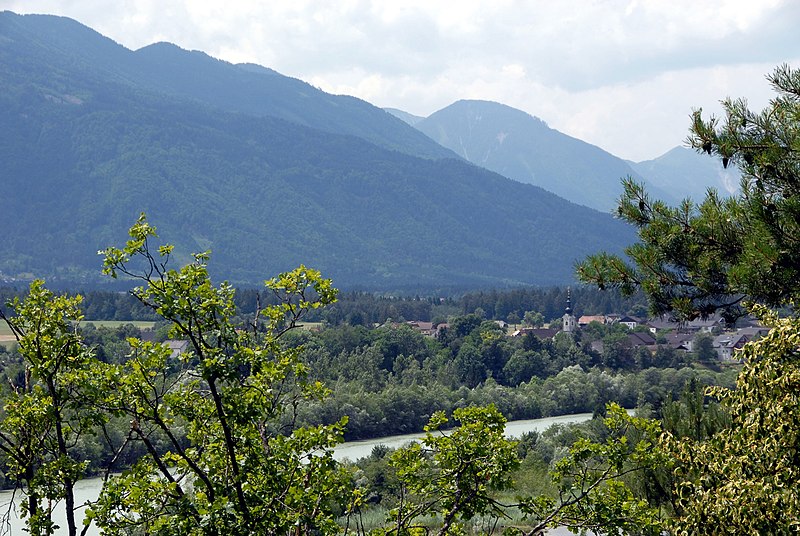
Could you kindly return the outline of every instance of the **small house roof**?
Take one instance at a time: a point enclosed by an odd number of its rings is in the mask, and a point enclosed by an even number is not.
[[[643,346],[655,346],[657,342],[650,332],[632,332],[628,334],[628,340],[631,346],[635,348]]]
[[[596,321],[602,324],[605,323],[606,317],[603,315],[582,315],[578,320],[578,324],[582,326],[588,325],[590,322]]]

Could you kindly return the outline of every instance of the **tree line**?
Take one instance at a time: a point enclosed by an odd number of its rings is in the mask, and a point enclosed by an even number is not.
[[[658,419],[633,416],[611,401],[598,420],[548,460],[552,485],[546,491],[513,485],[524,460],[551,447],[530,436],[517,443],[502,436],[505,419],[497,404],[471,405],[465,398],[451,413],[432,407],[422,442],[381,455],[387,463],[353,468],[334,462],[330,449],[343,438],[350,414],[319,424],[305,422],[304,410],[326,402],[323,341],[292,340],[303,317],[334,302],[337,292],[317,271],[301,266],[266,282],[275,301],[238,320],[233,287],[210,282],[205,253],[178,270],[169,266],[173,246],[155,244],[155,230],[142,215],[124,247],[105,249],[104,272],[138,279],[134,297],[170,325],[170,336],[188,339],[191,352],[175,356],[166,345],[129,338],[129,354],[121,361],[98,359],[75,325],[81,318],[80,297],[54,294],[37,280],[24,298],[12,299],[13,316],[2,313],[16,338],[23,365],[4,387],[0,447],[10,476],[24,486],[23,512],[31,534],[54,534],[53,506],[62,500],[67,507],[67,533],[76,534],[74,487],[88,470],[81,439],[96,434],[114,446],[100,498],[88,506],[87,521],[109,534],[309,534],[346,532],[385,534],[462,534],[478,526],[513,534],[535,535],[557,525],[600,534],[792,534],[800,517],[797,452],[800,410],[795,394],[800,388],[800,320],[791,307],[798,295],[796,228],[800,219],[797,117],[800,106],[800,72],[783,66],[770,77],[779,95],[762,114],[750,112],[741,101],[726,101],[724,122],[695,115],[691,140],[695,147],[740,166],[744,174],[741,195],[722,201],[712,191],[700,205],[687,201],[675,209],[653,200],[630,182],[619,213],[639,229],[641,242],[629,249],[630,262],[602,253],[579,266],[580,276],[602,287],[617,287],[627,294],[641,288],[653,310],[691,319],[719,310],[732,319],[746,309],[759,317],[770,333],[742,349],[744,364],[732,386],[689,385],[679,400],[662,404]],[[503,338],[474,311],[453,322],[438,348],[425,341],[378,332],[368,346],[346,346],[360,334],[344,330],[327,341],[349,352],[352,381],[368,386],[414,385],[429,360],[448,355],[459,362],[460,380],[496,390],[504,385]],[[384,521],[369,530],[363,520],[375,489],[387,498]],[[136,448],[142,453],[125,472],[112,475],[113,464]],[[583,359],[571,338],[553,343],[568,355]],[[580,377],[583,366],[578,362],[543,380],[567,376]],[[122,436],[112,431],[114,421],[128,423]],[[529,351],[539,352],[542,341],[528,338]],[[602,362],[594,368],[597,377],[605,373]]]
[[[565,287],[530,287],[502,290],[496,289],[441,296],[400,295],[392,296],[356,291],[340,292],[336,302],[321,310],[309,312],[306,320],[310,322],[325,322],[330,325],[348,324],[369,327],[389,321],[409,321],[446,322],[451,316],[465,315],[478,311],[483,318],[502,320],[519,325],[527,312],[539,312],[546,322],[560,318],[564,311],[567,291]],[[126,290],[105,290],[96,288],[74,292],[82,296],[82,310],[85,318],[92,320],[151,321],[159,318],[139,302]],[[570,288],[576,314],[598,315],[614,313],[640,315],[646,314],[646,298],[642,295],[626,296],[618,292],[603,292],[590,286],[583,285]],[[274,297],[270,292],[250,287],[236,288],[234,300],[239,314],[253,314],[259,305],[274,305]],[[0,299],[6,304],[11,298],[25,296],[27,287],[0,286]],[[118,286],[130,288],[131,284]]]
[[[169,267],[172,245],[154,246],[155,230],[143,217],[132,228],[127,246],[105,251],[105,272],[113,277],[123,274],[141,281],[132,296],[169,326],[164,336],[188,340],[189,352],[176,355],[158,341],[142,342],[134,326],[80,328],[82,297],[54,293],[36,280],[25,295],[11,298],[12,314],[1,313],[17,339],[16,348],[4,354],[4,404],[0,428],[0,444],[5,482],[25,491],[21,509],[32,534],[78,533],[92,523],[109,534],[218,534],[224,530],[239,534],[266,534],[300,529],[301,533],[337,532],[348,515],[361,511],[358,498],[362,490],[351,469],[332,460],[331,448],[343,439],[447,428],[452,420],[470,429],[452,433],[459,441],[506,453],[505,468],[516,468],[515,447],[495,435],[507,418],[529,418],[575,411],[604,411],[604,405],[613,399],[629,405],[648,399],[658,408],[691,379],[719,383],[723,377],[693,369],[609,369],[567,335],[550,341],[530,336],[509,339],[499,324],[474,313],[454,317],[438,338],[425,337],[402,322],[375,328],[345,324],[318,331],[296,329],[309,313],[335,302],[337,291],[317,272],[303,266],[268,281],[269,304],[257,300],[253,314],[241,314],[232,286],[211,284],[204,253],[178,271]],[[416,495],[433,497],[442,490],[417,487],[436,459],[402,450],[396,470],[407,475]],[[89,505],[76,505],[74,490],[81,478],[99,474],[105,479],[99,499]],[[427,499],[396,518],[397,530],[439,510]],[[449,530],[483,509],[460,499],[443,525]],[[454,449],[469,465],[475,456],[443,440],[430,439],[433,450]],[[67,508],[67,527],[55,527],[52,513],[60,500]],[[480,486],[483,495],[510,477],[499,474]],[[86,506],[88,524],[79,528],[74,513]],[[490,435],[476,442],[475,433]]]

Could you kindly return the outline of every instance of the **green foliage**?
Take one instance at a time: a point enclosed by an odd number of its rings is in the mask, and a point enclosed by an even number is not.
[[[626,250],[634,265],[605,253],[587,259],[579,267],[579,276],[600,286],[618,287],[627,292],[639,287],[647,294],[653,311],[690,319],[720,310],[730,322],[741,314],[743,302],[772,330],[763,338],[745,345],[741,355],[746,361],[734,388],[711,387],[704,393],[695,387],[687,392],[680,402],[663,407],[665,430],[655,449],[671,461],[671,472],[652,471],[644,476],[664,487],[652,500],[658,506],[666,496],[674,516],[666,527],[675,534],[796,534],[800,528],[800,504],[797,444],[800,436],[798,348],[800,344],[800,318],[795,314],[800,285],[800,251],[796,240],[800,230],[800,172],[798,156],[800,113],[800,72],[785,65],[776,69],[768,79],[779,94],[762,113],[750,112],[744,100],[724,100],[725,118],[704,120],[700,111],[694,113],[689,141],[695,149],[720,157],[723,165],[737,164],[743,175],[740,195],[724,200],[711,190],[699,205],[687,200],[674,208],[650,199],[642,187],[628,180],[619,207],[620,217],[638,226],[641,242]],[[710,356],[709,339],[698,341],[698,359]],[[790,316],[781,319],[775,310],[785,307]],[[720,404],[708,404],[705,395],[714,396]]]
[[[510,355],[537,354],[543,360],[579,352],[571,338],[529,346],[531,341],[506,339],[496,324],[473,314],[455,322],[452,334],[440,343],[421,337],[406,326],[374,330],[345,326],[316,334],[291,330],[310,311],[336,298],[336,292],[316,271],[302,267],[266,282],[275,300],[243,321],[237,314],[232,287],[211,284],[206,267],[207,253],[177,271],[168,267],[172,249],[152,246],[156,231],[142,215],[131,230],[131,238],[124,248],[106,250],[106,271],[113,275],[137,278],[144,284],[133,293],[145,306],[170,323],[172,336],[189,340],[190,351],[177,357],[160,344],[129,338],[127,355],[120,356],[118,334],[73,330],[75,341],[98,340],[107,364],[92,358],[91,377],[82,380],[80,402],[98,411],[87,421],[88,429],[104,423],[104,434],[117,444],[107,465],[133,463],[120,475],[108,478],[98,501],[90,506],[87,519],[110,534],[144,531],[154,534],[285,532],[291,527],[303,531],[336,532],[336,517],[345,513],[346,523],[367,510],[367,502],[377,500],[392,513],[384,532],[404,533],[427,528],[454,535],[476,523],[518,525],[517,511],[528,513],[532,526],[542,527],[557,520],[577,526],[581,515],[598,531],[601,521],[627,528],[654,521],[624,477],[646,465],[634,446],[650,437],[620,415],[608,422],[618,444],[581,437],[565,460],[557,461],[558,481],[552,485],[560,499],[532,496],[548,486],[536,485],[519,491],[529,494],[517,504],[507,504],[519,463],[514,443],[503,439],[504,414],[520,417],[539,417],[543,412],[592,410],[612,398],[634,402],[640,395],[642,379],[614,377],[603,371],[572,366],[543,382],[523,382],[514,390],[485,377],[475,389],[447,389],[436,380],[447,366],[449,352],[468,353],[488,374],[506,370]],[[392,456],[391,467],[380,451],[356,476],[357,493],[351,494],[351,475],[333,461],[329,449],[342,438],[347,417],[355,430],[386,434],[390,426],[404,426],[407,433],[430,421],[424,442]],[[531,445],[540,475],[546,461],[559,460],[576,436],[567,434]],[[651,371],[652,385],[663,384],[663,396],[682,382],[683,372]],[[57,475],[83,476],[85,466],[70,473],[62,461],[40,471],[42,479],[57,482]],[[334,397],[329,398],[317,377],[343,375]],[[575,477],[596,478],[585,485],[604,492],[579,493]],[[41,533],[48,533],[48,511],[35,519]],[[75,303],[69,314],[79,319],[78,298],[63,298],[65,304]],[[446,412],[461,424],[448,436]],[[304,425],[310,414],[323,416],[325,424]],[[327,404],[337,400],[346,400],[337,414]],[[92,447],[83,444],[76,452],[90,452]],[[336,368],[329,351],[341,360]],[[43,301],[37,308],[54,307]]]
[[[604,441],[593,441],[587,438],[580,438],[570,447],[568,455],[557,462],[551,476],[558,487],[558,498],[543,496],[526,498],[521,501],[521,509],[535,524],[529,534],[540,534],[545,528],[565,525],[572,530],[583,531],[590,530],[597,534],[639,533],[657,535],[664,529],[664,522],[658,510],[651,507],[643,500],[636,497],[622,479],[627,475],[670,463],[657,447],[660,427],[657,421],[628,416],[625,410],[614,404],[609,404],[604,422],[607,429],[607,436]]]
[[[541,327],[544,323],[544,316],[539,312],[530,311],[526,311],[524,315],[524,323],[529,326],[537,328]]]
[[[9,477],[27,496],[22,509],[28,531],[35,535],[54,534],[59,528],[53,521],[53,509],[58,501],[64,501],[67,509],[67,527],[59,527],[71,535],[76,535],[74,486],[85,474],[88,462],[81,458],[81,442],[84,436],[95,432],[107,419],[95,404],[98,395],[97,364],[91,350],[82,344],[77,324],[82,318],[79,307],[80,297],[57,296],[45,288],[42,280],[32,282],[26,299],[14,298],[10,303],[15,315],[10,318],[0,311],[0,316],[9,326],[16,337],[25,375],[11,380],[4,394],[0,425],[0,447]]]
[[[399,449],[391,455],[388,468],[381,452],[362,462],[363,474],[380,478],[380,493],[391,492],[395,500],[387,518],[388,524],[374,534],[414,534],[418,533],[461,534],[469,530],[470,522],[480,515],[491,527],[504,526],[514,534],[537,535],[552,527],[564,526],[581,531],[590,530],[597,534],[637,533],[659,535],[665,527],[660,511],[635,495],[625,481],[628,476],[669,463],[663,452],[657,448],[660,426],[656,421],[632,417],[617,405],[608,405],[608,415],[595,430],[599,437],[592,440],[586,431],[557,433],[557,441],[566,442],[565,455],[555,461],[552,473],[552,494],[540,492],[548,486],[530,482],[527,473],[541,474],[541,458],[532,454],[539,452],[539,443],[552,443],[555,435],[551,429],[540,437],[525,437],[521,446],[527,458],[525,471],[516,471],[520,468],[517,443],[503,438],[504,417],[492,406],[462,408],[453,416],[462,423],[448,434],[439,429],[448,422],[444,414],[434,414],[421,442]],[[522,476],[531,487],[514,486],[513,475]],[[502,490],[512,490],[519,495],[516,502],[500,500],[509,496]],[[361,497],[374,492],[362,487]]]
[[[481,307],[490,319],[505,319],[513,312],[524,317],[526,312],[537,311],[543,316],[543,323],[555,319],[560,323],[564,310],[567,294],[567,287],[527,287],[509,290],[483,290],[476,292],[469,292],[460,297],[456,303],[462,314],[468,314]],[[589,286],[570,287],[572,303],[577,317],[586,314],[630,313],[646,304],[646,297],[640,293],[625,297],[619,292],[603,292]]]
[[[744,346],[745,366],[738,378],[735,389],[709,388],[708,393],[717,398],[731,420],[730,425],[717,429],[698,422],[698,433],[681,434],[679,429],[665,437],[665,450],[677,459],[679,483],[676,490],[679,514],[674,523],[674,532],[682,534],[794,534],[800,527],[800,495],[797,484],[800,480],[797,445],[800,441],[800,406],[796,397],[800,389],[800,318],[781,318],[762,307],[757,307],[764,323],[772,328],[768,335]]]
[[[416,527],[421,527],[425,517],[436,515],[441,516],[439,534],[458,534],[458,522],[468,521],[477,515],[505,515],[501,504],[494,499],[491,493],[511,487],[511,473],[518,465],[514,443],[502,437],[506,420],[494,406],[461,408],[455,411],[453,418],[461,424],[448,434],[440,430],[449,421],[441,411],[433,415],[421,443],[416,443],[395,452],[390,462],[397,472],[397,477],[404,490],[400,504],[390,512],[391,527],[387,533],[406,534]]]
[[[405,344],[398,340],[396,334],[410,335],[407,326],[383,327],[372,330],[344,325],[325,328],[321,333],[303,332],[303,360],[311,367],[313,377],[332,387],[333,394],[320,403],[301,408],[301,421],[309,423],[334,423],[344,416],[349,418],[345,438],[351,440],[420,431],[433,413],[440,410],[450,415],[454,409],[468,405],[495,404],[510,421],[579,412],[601,412],[608,401],[615,401],[629,408],[645,402],[657,410],[667,401],[679,396],[686,382],[695,377],[707,384],[732,385],[737,371],[729,367],[717,372],[686,366],[683,353],[660,348],[653,357],[647,350],[636,354],[647,356],[650,362],[637,361],[633,369],[614,371],[598,367],[599,358],[578,347],[568,339],[555,343],[531,337],[495,337],[495,329],[482,330],[479,324],[464,337],[424,338],[415,333]],[[384,351],[395,353],[409,351],[408,357],[400,353],[391,364]],[[424,339],[426,347],[417,347],[417,338]]]
[[[144,282],[133,293],[144,304],[172,324],[171,334],[189,341],[191,351],[173,359],[167,346],[130,339],[132,354],[126,363],[106,368],[107,396],[103,403],[113,414],[126,416],[132,421],[128,441],[141,442],[149,453],[130,469],[109,480],[88,516],[108,534],[123,534],[137,526],[150,534],[218,534],[285,533],[291,530],[335,532],[335,513],[347,500],[348,477],[333,460],[330,448],[341,440],[346,419],[330,426],[294,427],[295,411],[300,401],[323,398],[328,392],[319,382],[308,380],[308,368],[298,359],[298,350],[280,345],[280,336],[294,327],[306,312],[336,300],[336,290],[316,271],[302,266],[266,282],[281,301],[258,312],[247,330],[231,322],[235,311],[232,286],[224,284],[213,286],[206,267],[207,253],[195,255],[193,262],[176,271],[167,267],[173,247],[160,245],[154,254],[150,247],[156,231],[142,215],[132,229],[126,247],[105,249],[104,271],[113,277],[124,274]],[[145,270],[135,272],[130,265],[141,260]],[[157,449],[156,438],[161,437],[167,448]],[[183,428],[185,440],[176,433]]]
[[[773,72],[769,79],[778,94],[760,114],[749,110],[744,100],[723,100],[725,115],[723,122],[714,116],[705,121],[699,110],[694,114],[688,141],[696,149],[721,158],[724,167],[735,163],[743,173],[741,192],[735,197],[723,198],[711,190],[700,204],[687,199],[675,208],[651,199],[642,186],[629,179],[624,182],[624,193],[619,203],[618,216],[639,228],[640,242],[626,249],[632,265],[613,255],[601,254],[590,257],[578,267],[579,278],[602,287],[618,287],[627,292],[640,288],[648,295],[653,313],[672,313],[684,319],[706,316],[720,309],[729,321],[742,314],[741,303],[744,298],[771,306],[785,305],[800,294],[800,249],[795,241],[800,231],[800,202],[798,145],[800,141],[797,126],[800,115],[800,72],[784,65]]]
[[[712,363],[718,361],[718,356],[713,344],[713,337],[707,334],[698,334],[695,338],[693,352],[699,362],[704,363]]]

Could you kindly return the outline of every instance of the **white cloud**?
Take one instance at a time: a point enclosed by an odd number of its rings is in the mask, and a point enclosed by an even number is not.
[[[566,102],[578,103],[575,111],[566,113],[556,110],[554,117],[546,118],[552,127],[600,146],[616,155],[635,160],[642,160],[655,157],[684,142],[688,132],[690,114],[694,109],[702,108],[706,114],[721,112],[720,100],[730,94],[733,79],[744,93],[757,96],[750,102],[757,109],[767,104],[768,85],[763,76],[774,67],[764,63],[743,66],[675,71],[663,73],[635,84],[609,86],[566,96]]]

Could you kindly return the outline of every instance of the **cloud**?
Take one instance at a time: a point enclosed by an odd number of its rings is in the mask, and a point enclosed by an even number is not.
[[[693,110],[702,108],[705,115],[722,113],[720,100],[727,96],[735,97],[752,95],[751,105],[758,110],[767,104],[770,90],[764,75],[772,70],[773,64],[750,64],[738,66],[720,66],[710,69],[690,69],[666,72],[635,83],[604,87],[563,96],[562,106],[572,109],[559,108],[553,111],[553,115],[545,118],[552,127],[601,147],[619,156],[637,161],[659,156],[675,146],[683,144],[688,134],[689,118]],[[738,92],[731,94],[731,87],[736,87]]]

